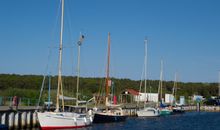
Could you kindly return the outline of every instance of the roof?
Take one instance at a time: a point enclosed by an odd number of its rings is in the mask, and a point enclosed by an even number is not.
[[[126,89],[123,93],[127,92],[129,94],[134,95],[136,95],[134,96],[139,95],[139,91],[137,91],[133,89]]]

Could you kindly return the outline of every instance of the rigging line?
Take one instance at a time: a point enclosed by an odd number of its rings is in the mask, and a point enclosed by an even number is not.
[[[37,111],[39,109],[40,101],[44,87],[44,86],[46,75],[44,75],[43,80],[41,87],[40,94],[38,99],[37,108],[36,107]]]
[[[69,5],[71,4],[68,4],[68,0],[67,3],[66,6],[67,4],[66,10],[67,14],[66,12],[67,18],[66,17],[67,21],[66,19],[67,23],[67,25],[70,27],[67,27],[68,31],[69,31],[70,37],[69,37],[71,42],[74,40],[73,39],[71,36],[73,36],[72,29],[71,19],[69,18],[71,18],[70,15],[70,9],[68,5]],[[71,44],[70,42],[70,46]]]
[[[54,39],[56,38],[55,34],[55,30],[58,30],[58,26],[57,26],[59,22],[59,16],[61,8],[61,0],[60,1],[60,2],[57,7],[57,9],[55,21],[52,28],[51,35],[52,40],[51,41],[53,42],[50,43],[52,46],[54,42],[55,44],[55,42],[52,41],[57,41]],[[54,21],[54,20],[53,19],[53,21]]]
[[[62,1],[60,0],[59,3],[58,5],[57,3],[57,5],[56,9],[57,7],[56,16],[55,20],[53,20],[54,22],[52,26],[51,33],[51,42],[49,43],[49,47],[50,49],[54,48],[52,49],[56,48],[60,48],[57,46],[56,46],[55,42],[56,44],[55,40],[56,42],[55,38],[58,36],[55,36],[55,32],[57,32],[54,30],[58,30],[58,26],[57,26],[59,22],[59,16],[61,8],[62,3],[61,5]],[[53,68],[51,67],[50,67],[51,69]],[[51,49],[50,52],[51,54]]]
[[[44,88],[45,80],[47,75],[48,75],[49,72],[48,72],[50,57],[51,59],[51,49],[49,49],[49,53],[47,58],[48,60],[47,61],[46,68],[44,74],[43,80],[41,86],[41,88],[38,101],[37,108],[38,110],[40,103],[41,98]]]
[[[101,96],[102,97],[103,95],[102,91],[103,93],[103,86],[102,88],[103,84],[103,78],[100,78],[100,82],[98,94],[97,97],[98,95],[98,102],[97,100],[96,104],[99,105],[101,100],[100,97]]]
[[[75,43],[72,37],[71,36],[74,36],[73,35],[72,30],[72,26],[70,18],[71,18],[70,15],[71,10],[70,12],[71,7],[70,9],[68,5],[71,5],[67,3],[66,11],[67,13],[67,21],[66,19],[67,23],[67,25],[70,27],[67,27],[69,32],[70,36],[71,37],[69,37],[71,42],[69,43],[68,43],[71,47],[72,48],[70,54],[70,56],[73,58],[70,58],[71,66],[71,74],[74,75],[74,57],[73,59],[74,55],[74,47]]]

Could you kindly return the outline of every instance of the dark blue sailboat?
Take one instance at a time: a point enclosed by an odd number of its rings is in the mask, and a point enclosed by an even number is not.
[[[109,104],[109,88],[112,84],[109,76],[109,72],[110,58],[110,33],[108,33],[108,51],[107,66],[107,70],[105,88],[106,92],[105,99],[105,105],[106,107],[104,111],[99,112],[95,112],[94,116],[93,123],[104,123],[117,122],[121,122],[126,120],[126,116],[124,115],[121,107],[119,106],[121,105],[115,105],[111,104],[111,101]]]
[[[95,113],[93,123],[105,123],[118,122],[122,122],[126,120],[126,116],[114,114],[111,114],[107,112],[103,112],[101,113]]]

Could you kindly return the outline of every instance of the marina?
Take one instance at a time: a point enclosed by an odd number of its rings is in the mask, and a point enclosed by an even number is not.
[[[219,56],[220,14],[220,2],[196,1],[166,2],[162,1],[119,1],[115,0],[107,1],[94,0],[90,1],[72,0],[59,0],[47,1],[43,0],[33,1],[24,0],[20,2],[9,0],[0,4],[1,21],[0,42],[1,46],[0,55],[1,62],[0,67],[0,130],[123,130],[220,130],[220,85]]]

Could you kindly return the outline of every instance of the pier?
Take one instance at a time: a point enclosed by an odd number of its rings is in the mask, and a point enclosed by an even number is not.
[[[37,113],[35,111],[34,107],[22,107],[21,109],[15,110],[10,108],[6,106],[0,106],[0,124],[4,126],[7,126],[7,129],[25,129],[38,127],[37,117]],[[8,108],[10,109],[7,109]]]
[[[220,112],[220,106],[202,106],[204,105],[197,107],[199,106],[193,105],[186,105],[188,106],[183,106],[183,107],[186,112],[189,111],[198,111],[213,112]],[[136,116],[137,112],[137,110],[140,108],[136,107],[124,107],[122,108],[124,112],[127,116]]]
[[[220,112],[220,106],[203,106],[205,105],[199,106],[193,105],[191,106],[184,106],[184,110],[189,111],[200,111],[215,112]]]

